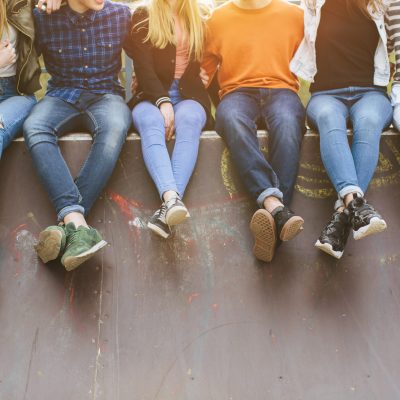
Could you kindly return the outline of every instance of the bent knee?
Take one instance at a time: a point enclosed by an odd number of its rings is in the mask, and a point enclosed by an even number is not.
[[[23,125],[23,135],[27,146],[30,150],[36,144],[45,142],[54,144],[57,143],[57,137],[54,128],[42,123],[36,119],[29,116],[25,121]]]

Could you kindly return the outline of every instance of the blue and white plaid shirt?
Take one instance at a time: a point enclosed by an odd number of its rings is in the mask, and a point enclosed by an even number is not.
[[[36,43],[39,53],[43,54],[46,68],[52,78],[48,81],[47,95],[60,98],[71,103],[76,103],[83,91],[101,94],[111,93],[124,96],[124,90],[119,81],[118,75],[121,69],[121,52],[128,37],[131,25],[131,13],[128,6],[106,0],[104,7],[101,11],[94,11],[90,10],[83,14],[76,13],[67,6],[62,7],[59,11],[49,15],[36,9],[34,13],[36,28]]]

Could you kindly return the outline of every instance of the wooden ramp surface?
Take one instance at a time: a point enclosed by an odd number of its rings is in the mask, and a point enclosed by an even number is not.
[[[303,142],[301,167],[293,206],[306,220],[304,234],[281,247],[273,263],[268,265],[255,261],[251,255],[252,241],[247,224],[256,207],[246,196],[220,139],[207,134],[202,140],[199,161],[186,198],[192,217],[189,222],[177,228],[173,238],[167,241],[154,237],[144,226],[158,204],[157,194],[145,170],[138,140],[128,140],[107,191],[96,204],[89,221],[102,231],[110,245],[102,253],[72,273],[66,273],[58,261],[45,265],[38,261],[32,247],[41,229],[54,222],[54,212],[35,174],[23,142],[15,142],[6,153],[0,165],[0,400],[7,400],[248,400],[348,400],[400,400],[400,212],[400,166],[399,137],[390,135],[383,137],[380,163],[367,199],[387,218],[388,230],[383,234],[357,242],[351,239],[342,260],[338,262],[314,249],[313,244],[331,214],[334,197],[319,158],[318,137],[308,135]],[[89,140],[61,141],[62,150],[72,169],[76,173],[90,145]]]

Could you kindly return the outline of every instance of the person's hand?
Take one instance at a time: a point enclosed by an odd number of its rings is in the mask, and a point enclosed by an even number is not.
[[[174,112],[172,104],[168,102],[164,103],[162,103],[159,108],[162,115],[163,115],[165,128],[166,140],[168,141],[172,138],[174,131]]]
[[[16,53],[14,48],[10,43],[9,41],[4,41],[0,42],[0,68],[3,68],[13,64],[16,62]]]
[[[205,70],[202,68],[200,68],[200,74],[199,74],[203,84],[206,87],[208,85],[209,81],[209,77]]]
[[[37,6],[37,7],[39,10],[43,10],[43,5],[45,8],[47,13],[50,14],[60,9],[62,1],[63,0],[39,0]]]
[[[131,87],[131,91],[132,95],[135,95],[136,91],[138,87],[138,84],[137,79],[135,75],[132,75]]]

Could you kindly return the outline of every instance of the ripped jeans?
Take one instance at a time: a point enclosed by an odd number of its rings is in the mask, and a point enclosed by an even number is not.
[[[35,96],[22,96],[17,94],[15,77],[10,77],[8,78],[0,78],[0,160],[4,150],[18,134],[22,134],[22,127],[25,120],[27,118],[36,102]]]

